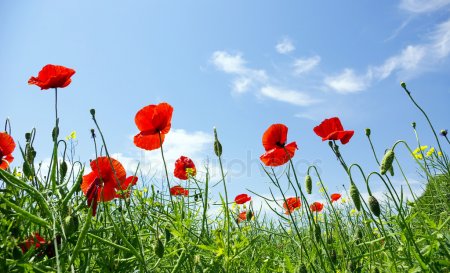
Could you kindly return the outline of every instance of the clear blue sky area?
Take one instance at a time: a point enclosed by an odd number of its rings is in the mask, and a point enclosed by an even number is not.
[[[160,171],[160,151],[144,153],[133,145],[132,136],[138,133],[134,120],[135,113],[144,106],[165,101],[174,107],[172,126],[166,145],[170,172],[174,160],[182,154],[193,158],[200,170],[208,157],[214,170],[216,166],[212,146],[212,128],[216,126],[224,148],[224,159],[229,181],[230,195],[245,192],[246,187],[267,196],[270,184],[261,171],[258,158],[264,151],[260,141],[263,133],[272,123],[283,123],[289,127],[288,141],[296,141],[299,147],[294,159],[302,181],[308,164],[317,164],[330,191],[342,191],[342,184],[350,185],[343,170],[325,142],[315,135],[312,129],[327,117],[339,116],[345,129],[355,130],[354,138],[340,150],[348,163],[359,162],[367,172],[378,169],[364,133],[365,128],[371,128],[378,156],[397,140],[404,139],[417,147],[410,123],[416,121],[422,144],[436,146],[425,120],[413,106],[400,86],[400,81],[405,81],[415,97],[425,109],[439,130],[450,127],[448,108],[450,96],[450,0],[351,1],[230,1],[1,1],[0,6],[0,87],[1,97],[0,120],[11,119],[13,137],[23,146],[25,132],[37,127],[36,146],[39,160],[47,160],[51,153],[51,129],[54,123],[54,94],[52,90],[42,91],[26,82],[48,63],[67,66],[76,70],[70,86],[59,90],[59,112],[62,138],[75,129],[77,133],[76,155],[81,161],[87,162],[95,156],[89,130],[94,127],[88,109],[95,108],[110,151],[132,171],[139,159],[143,171],[150,176]],[[420,177],[411,156],[399,152],[407,174],[420,182]],[[161,184],[161,175],[157,174],[149,183]],[[16,149],[14,167],[20,164],[20,153]],[[403,180],[397,176],[394,180],[400,184]]]

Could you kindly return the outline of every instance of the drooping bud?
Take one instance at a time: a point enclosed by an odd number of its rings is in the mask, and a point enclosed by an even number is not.
[[[383,158],[382,161],[380,168],[380,172],[382,176],[383,175],[392,167],[392,165],[395,155],[392,149],[388,149]]]
[[[164,246],[160,238],[157,238],[156,243],[155,241],[154,251],[157,256],[157,257],[162,258],[164,255]]]
[[[64,179],[67,173],[68,167],[66,161],[62,161],[64,162],[61,162],[60,166],[61,182],[65,180]]]
[[[366,128],[365,131],[366,136],[369,137],[371,134],[371,129],[370,128]]]
[[[23,169],[24,176],[28,178],[33,176],[33,174],[30,164],[26,161],[24,161],[22,169]]]
[[[166,245],[170,240],[172,235],[169,229],[167,228],[165,228],[165,239]]]
[[[368,204],[371,211],[376,217],[379,217],[381,213],[381,210],[380,205],[377,199],[373,196],[369,196],[368,200]]]
[[[312,179],[310,175],[306,175],[305,180],[305,185],[307,193],[310,194],[312,193]]]
[[[216,156],[220,157],[222,154],[222,146],[218,139],[216,128],[214,126],[214,135],[215,139],[214,144],[214,151],[216,155]]]
[[[52,137],[53,141],[56,141],[59,135],[59,127],[54,127],[52,131]]]
[[[361,207],[361,203],[359,191],[354,183],[352,181],[350,188],[350,195],[357,210],[360,211]]]

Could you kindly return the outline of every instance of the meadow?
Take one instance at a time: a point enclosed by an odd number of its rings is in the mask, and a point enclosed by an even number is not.
[[[282,272],[296,273],[311,272],[450,272],[450,192],[449,138],[447,130],[436,129],[404,82],[398,87],[424,117],[428,129],[419,133],[432,135],[436,143],[427,147],[421,143],[414,122],[411,127],[418,140],[413,144],[399,139],[387,150],[374,146],[371,129],[361,132],[345,129],[338,117],[330,117],[311,130],[329,146],[331,154],[347,176],[346,194],[329,192],[316,167],[312,164],[306,170],[295,170],[297,143],[289,137],[288,127],[280,123],[270,125],[261,137],[265,153],[260,156],[261,166],[270,184],[271,199],[254,191],[232,196],[227,193],[227,176],[222,166],[222,157],[227,151],[221,145],[220,128],[214,129],[214,152],[220,165],[221,179],[213,182],[209,171],[181,154],[174,166],[167,166],[164,156],[164,138],[170,133],[173,108],[169,102],[155,102],[141,107],[134,120],[138,131],[133,141],[137,148],[161,154],[165,177],[163,190],[139,186],[138,170],[127,174],[121,162],[111,156],[101,128],[102,120],[97,120],[95,109],[90,110],[94,129],[90,130],[96,157],[82,162],[73,160],[69,153],[72,136],[67,137],[59,135],[58,93],[70,84],[74,70],[63,66],[47,65],[28,83],[55,94],[55,125],[52,133],[53,149],[47,152],[52,159],[47,171],[36,159],[34,144],[36,131],[32,130],[23,137],[11,136],[12,124],[6,119],[4,132],[0,132],[0,272]],[[365,134],[376,163],[372,171],[364,170],[359,164],[345,161],[346,149],[354,134]],[[395,177],[409,184],[409,179],[403,170],[404,161],[413,161],[423,178],[425,190],[419,194],[410,187],[395,188],[391,180]],[[274,216],[270,217],[253,205],[252,198],[257,196],[264,199]],[[371,193],[371,185],[382,184],[386,197],[380,201]],[[210,195],[211,184],[222,183],[220,200],[212,200]],[[221,208],[217,214],[209,214],[212,202],[220,202]],[[321,193],[324,202],[315,201],[309,196],[313,191]],[[409,158],[396,158],[398,150],[408,151]],[[359,190],[354,181],[362,181],[367,187]],[[359,194],[362,190],[368,192],[368,199]]]

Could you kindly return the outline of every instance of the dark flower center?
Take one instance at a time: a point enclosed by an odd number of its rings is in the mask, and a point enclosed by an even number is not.
[[[275,144],[277,146],[281,148],[284,148],[285,144],[286,143],[281,143],[277,141]]]

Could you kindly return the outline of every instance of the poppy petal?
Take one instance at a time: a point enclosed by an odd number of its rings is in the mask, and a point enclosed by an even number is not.
[[[2,151],[3,155],[7,155],[11,154],[14,150],[16,146],[16,145],[13,138],[8,134],[5,132],[1,132],[0,135],[0,147]]]
[[[260,157],[261,161],[267,166],[279,166],[284,164],[290,160],[294,155],[297,148],[296,142],[292,142],[284,147],[285,148],[275,148],[269,151],[268,151]]]
[[[166,103],[162,103],[158,104],[152,121],[156,129],[157,128],[162,134],[166,134],[170,131],[171,125],[171,121],[173,112],[173,108],[170,104]]]
[[[140,131],[152,131],[156,133],[155,127],[152,122],[153,116],[155,111],[156,105],[148,105],[139,110],[136,114],[135,118],[135,122],[137,126]]]
[[[245,194],[240,194],[236,196],[235,199],[234,198],[236,204],[243,204],[251,200],[251,197],[249,195]]]
[[[134,144],[138,147],[147,150],[154,150],[160,148],[162,143],[164,142],[165,136],[164,134],[161,134],[161,142],[158,134],[148,134],[138,133],[134,138]]]
[[[126,178],[126,172],[124,168],[120,162],[113,158],[103,157],[99,157],[95,160],[91,161],[90,165],[93,171],[97,173],[98,177],[102,179],[105,187],[109,185],[114,188],[120,183],[120,184],[124,182]],[[117,176],[118,182],[115,180]],[[112,168],[110,167],[112,163]]]
[[[91,172],[88,174],[83,176],[82,182],[81,185],[81,189],[84,194],[87,195],[89,189],[94,182],[95,184],[95,179],[97,178],[97,174],[95,172]]]
[[[334,117],[329,119],[325,119],[319,126],[314,127],[314,132],[319,136],[323,138],[325,138],[332,133],[336,131],[343,131],[343,127],[338,117]]]
[[[272,150],[274,148],[279,148],[286,143],[287,139],[288,127],[282,124],[273,124],[267,129],[263,135],[262,139],[262,143],[266,151]]]

